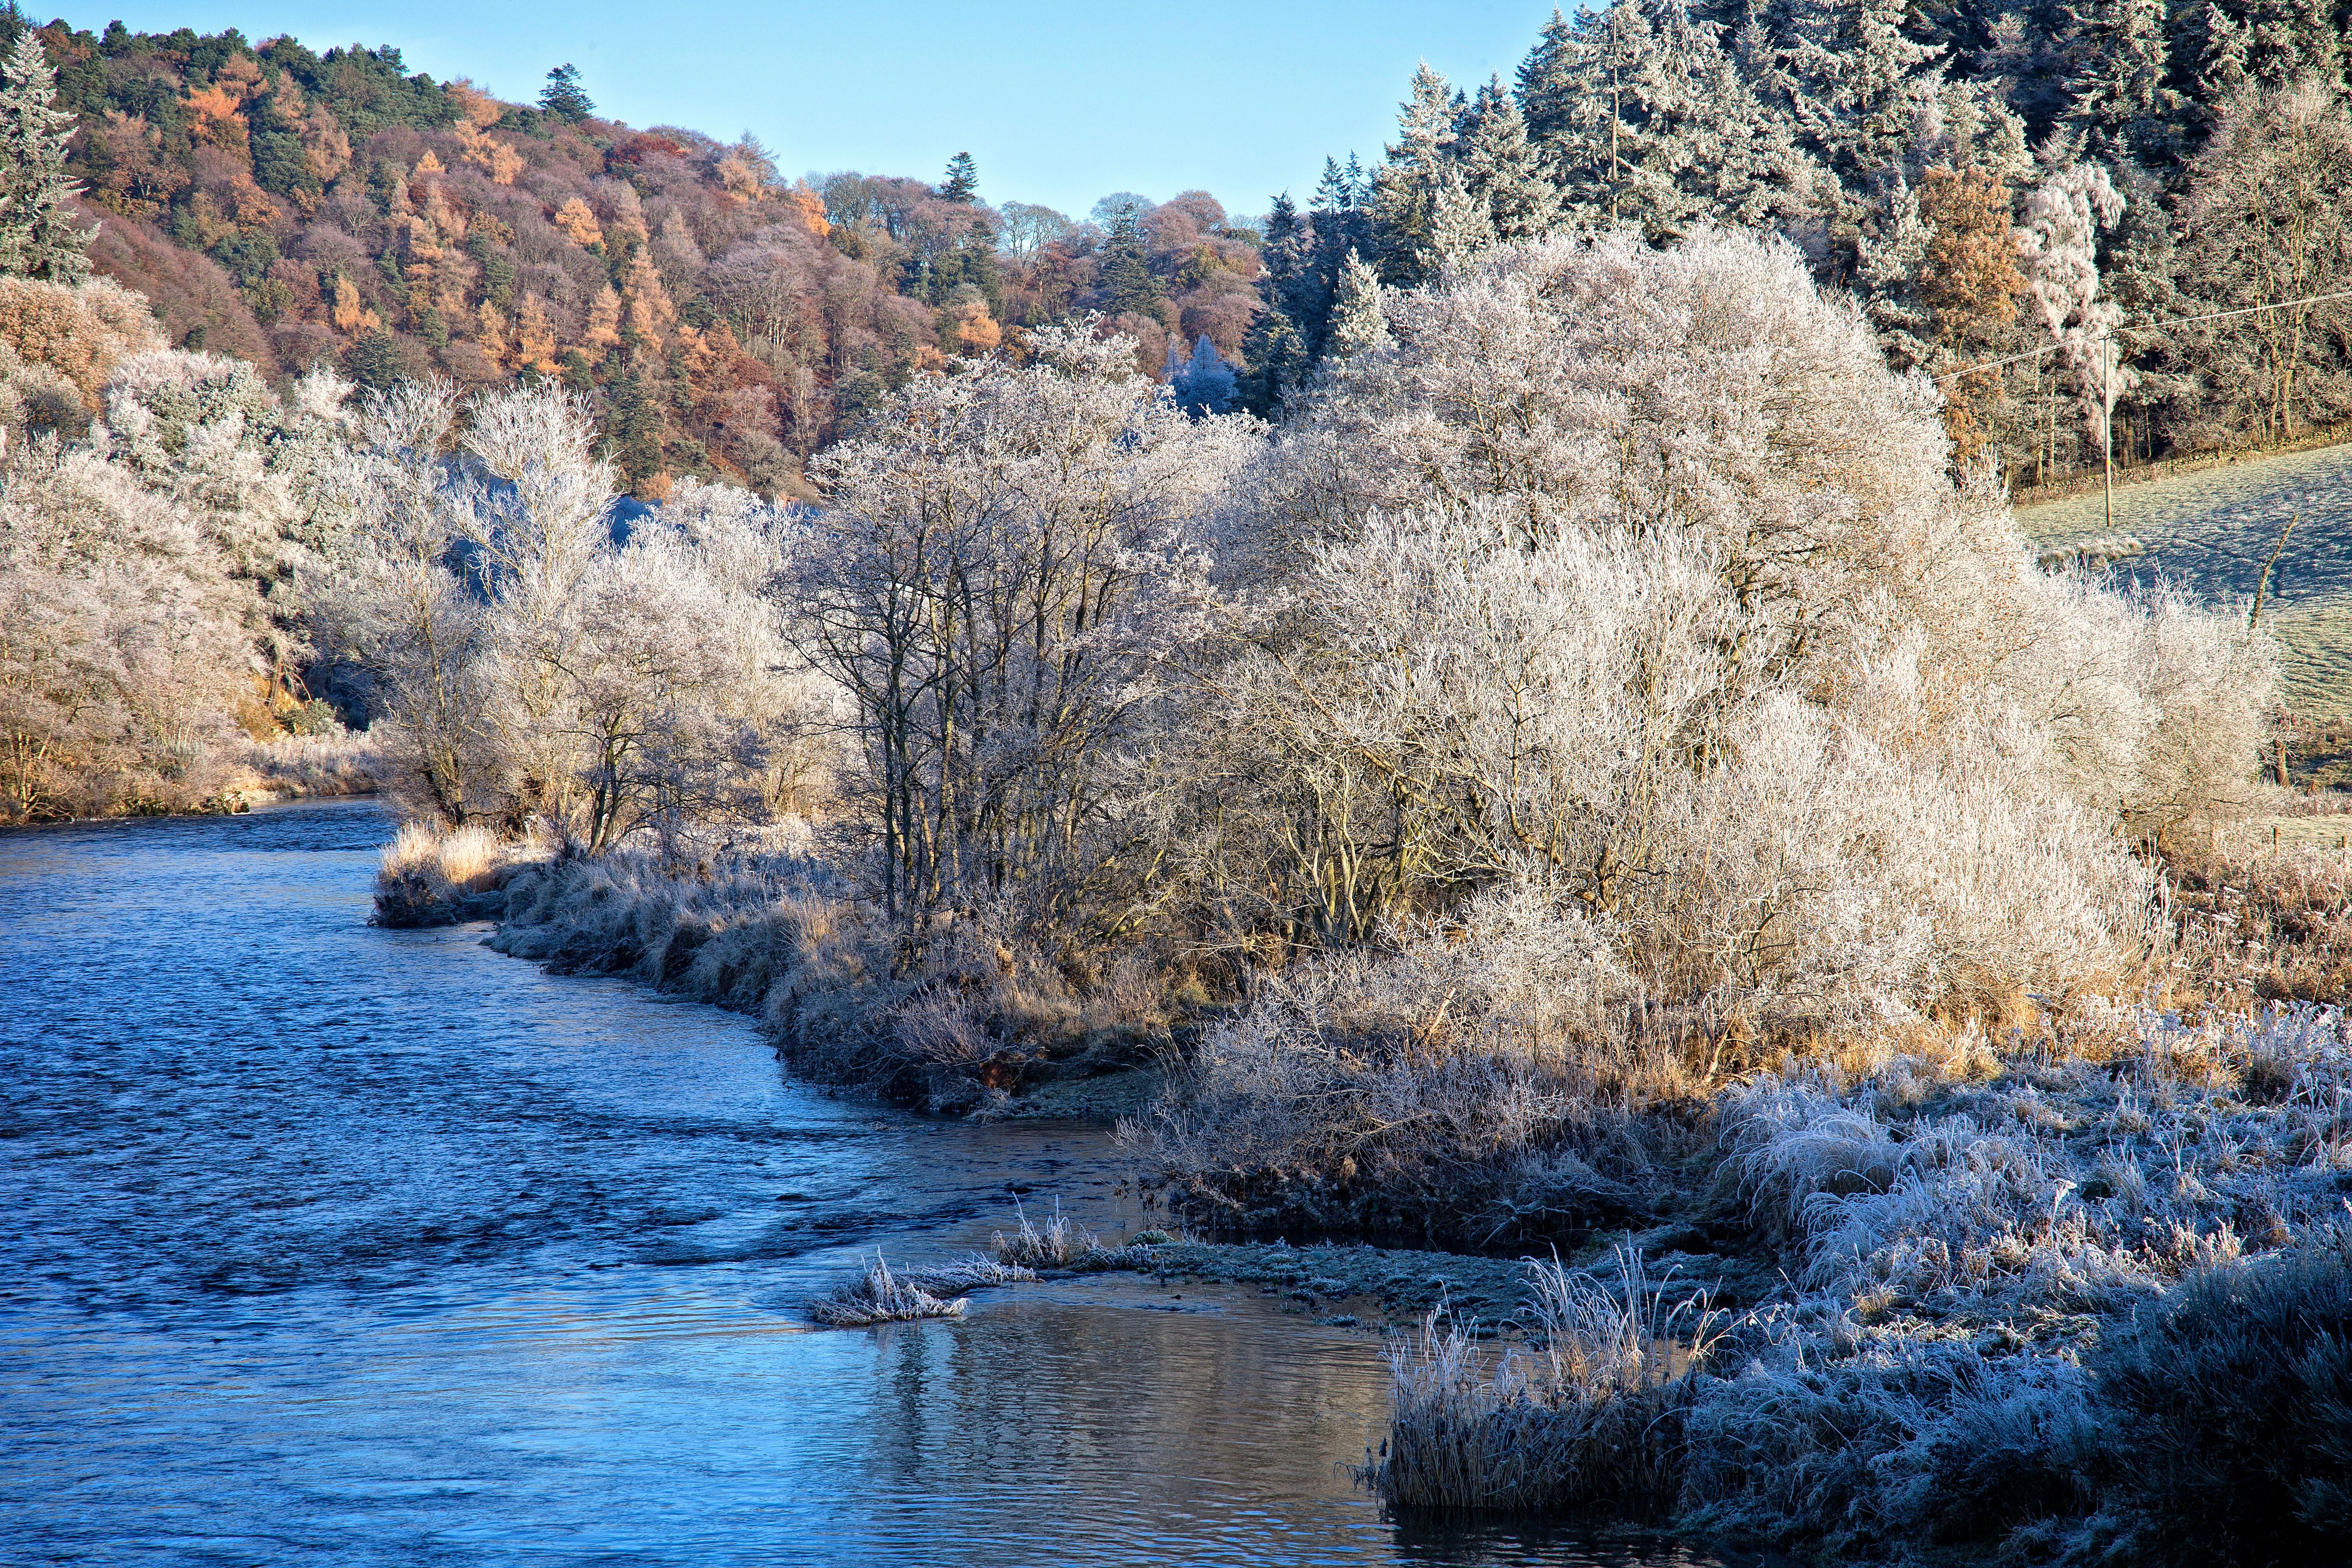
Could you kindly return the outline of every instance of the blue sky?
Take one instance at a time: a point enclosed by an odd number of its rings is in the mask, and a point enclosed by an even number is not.
[[[572,60],[601,110],[636,125],[683,124],[728,140],[748,128],[772,148],[786,174],[847,168],[936,179],[950,154],[968,149],[978,162],[985,198],[1043,202],[1076,216],[1114,189],[1164,199],[1182,188],[1206,188],[1235,212],[1260,212],[1278,189],[1307,196],[1328,153],[1377,155],[1415,65],[1424,58],[1460,84],[1513,71],[1549,15],[1554,0],[1455,0],[1444,5],[1361,0],[1348,5],[1211,0],[1145,8],[1111,1],[1016,6],[925,3],[783,5],[452,4],[452,0],[114,3],[26,10],[96,30],[116,16],[138,31],[237,28],[255,40],[289,32],[315,49],[353,41],[399,46],[411,69],[470,77],[501,98],[533,100],[550,66]]]

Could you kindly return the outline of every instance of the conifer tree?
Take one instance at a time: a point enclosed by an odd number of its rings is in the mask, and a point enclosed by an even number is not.
[[[1432,275],[1459,265],[1496,241],[1486,204],[1470,193],[1458,168],[1447,168],[1440,184],[1430,243],[1423,260],[1423,272]]]
[[[567,62],[550,71],[540,99],[540,108],[551,116],[575,123],[584,119],[593,111],[595,106],[580,84],[580,72],[577,67]]]
[[[1321,357],[1340,271],[1349,252],[1373,255],[1384,264],[1391,259],[1380,251],[1372,220],[1370,182],[1353,155],[1344,165],[1327,158],[1326,169],[1310,205],[1307,232],[1308,266],[1288,294],[1286,304],[1314,358]],[[1401,267],[1411,263],[1400,257]]]
[[[1468,192],[1485,204],[1496,236],[1506,242],[1540,237],[1559,223],[1561,205],[1560,193],[1544,173],[1538,154],[1528,138],[1526,123],[1517,104],[1496,78],[1490,78],[1470,110],[1459,142],[1458,158]]]
[[[937,193],[942,200],[966,205],[971,205],[975,200],[978,182],[974,160],[968,152],[960,152],[948,162],[946,178]]]
[[[66,174],[67,143],[74,130],[75,116],[54,106],[55,78],[39,35],[28,27],[21,33],[0,71],[0,263],[16,274],[63,284],[79,283],[89,275],[87,247],[99,230],[78,228],[70,201],[81,187]]]
[[[1097,277],[1106,307],[1113,313],[1155,314],[1164,295],[1159,280],[1150,269],[1134,207],[1122,205],[1117,212],[1105,243]]]
[[[1386,275],[1404,282],[1417,278],[1418,258],[1427,250],[1442,174],[1455,154],[1462,101],[1443,75],[1423,62],[1415,71],[1407,100],[1400,107],[1398,142],[1386,147],[1385,163],[1373,174],[1369,201],[1370,234],[1363,245],[1349,247],[1378,258]],[[1326,186],[1333,177],[1327,170]]]
[[[1383,302],[1383,289],[1378,273],[1351,250],[1343,266],[1331,318],[1327,353],[1330,359],[1342,360],[1389,345],[1393,341],[1388,328]]]
[[[1239,380],[1241,402],[1247,410],[1267,419],[1278,418],[1288,397],[1305,378],[1311,363],[1303,333],[1283,308],[1270,305],[1255,316],[1242,345],[1247,364]]]
[[[1229,411],[1238,395],[1238,381],[1233,366],[1223,359],[1207,335],[1200,336],[1188,360],[1179,361],[1173,340],[1170,347],[1171,387],[1179,406],[1194,415],[1215,415]]]
[[[2066,7],[2068,24],[2063,48],[2069,65],[2066,120],[2085,131],[2089,153],[2112,163],[2132,158],[2152,163],[2168,157],[2177,149],[2180,102],[2179,93],[2168,88],[2169,53],[2162,0],[2081,0]]]
[[[1561,217],[1599,227],[1627,224],[1661,237],[1704,220],[1752,226],[1768,221],[1791,204],[1790,192],[1807,184],[1806,159],[1795,145],[1789,122],[1761,101],[1748,77],[1775,75],[1730,58],[1715,25],[1695,18],[1684,0],[1616,0],[1570,23],[1557,16],[1520,69],[1517,110],[1560,195]]]
[[[1311,361],[1299,322],[1304,297],[1312,291],[1310,237],[1287,193],[1276,196],[1265,225],[1261,247],[1260,309],[1246,330],[1242,345],[1244,365],[1239,382],[1243,406],[1264,417],[1277,417],[1286,393],[1302,380]]]

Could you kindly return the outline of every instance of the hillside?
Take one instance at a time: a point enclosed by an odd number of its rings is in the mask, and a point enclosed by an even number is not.
[[[546,376],[591,393],[616,458],[640,495],[659,496],[678,475],[730,479],[772,493],[801,493],[806,458],[919,367],[999,344],[1004,323],[1033,324],[1090,307],[1118,317],[1157,372],[1174,334],[1237,354],[1255,302],[1256,238],[1197,191],[1096,226],[1014,202],[1000,213],[980,201],[970,160],[959,159],[942,184],[846,174],[793,183],[755,140],[726,142],[676,126],[638,130],[595,114],[584,95],[530,107],[407,70],[397,47],[311,49],[290,38],[76,31],[57,21],[39,30],[58,75],[58,102],[79,117],[70,165],[100,232],[89,250],[95,268],[152,300],[172,343],[247,358],[272,380],[325,361],[367,386],[436,374],[469,387]],[[13,13],[0,19],[8,44],[25,26]]]

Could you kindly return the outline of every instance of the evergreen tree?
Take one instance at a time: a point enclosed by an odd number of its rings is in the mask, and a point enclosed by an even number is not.
[[[2178,149],[2180,96],[2168,86],[2169,53],[2162,0],[2082,0],[2066,7],[2068,22],[2063,48],[2068,62],[2066,121],[2085,131],[2089,153],[2111,163],[2133,158],[2152,162],[2170,157]]]
[[[1778,79],[1776,55],[1752,28],[1745,42],[1759,58],[1740,62],[1726,52],[1716,25],[1693,17],[1684,0],[1615,0],[1604,9],[1582,14],[1573,25],[1556,16],[1519,71],[1518,112],[1560,195],[1560,216],[1596,227],[1628,224],[1661,238],[1704,221],[1751,226],[1766,223],[1793,205],[1792,192],[1807,184],[1806,160],[1793,142],[1790,124],[1760,99],[1749,78]]]
[[[1238,381],[1233,366],[1223,359],[1206,334],[1198,338],[1189,360],[1179,362],[1173,340],[1170,347],[1171,387],[1178,405],[1196,416],[1228,412],[1238,395]]]
[[[608,411],[604,427],[612,459],[619,466],[635,487],[663,471],[662,436],[666,421],[655,399],[633,371],[617,378],[607,387]]]
[[[1353,155],[1344,166],[1328,159],[1310,206],[1307,227],[1308,265],[1286,295],[1286,310],[1306,341],[1311,358],[1320,358],[1340,274],[1349,252],[1379,255],[1370,204],[1370,182]]]
[[[344,353],[344,370],[359,386],[373,392],[388,392],[398,384],[404,373],[393,338],[380,327],[359,337]],[[192,342],[190,347],[201,346]]]
[[[944,201],[969,205],[975,202],[977,187],[976,165],[969,152],[960,152],[949,161],[946,171],[946,179],[938,191],[939,196]]]
[[[99,230],[78,228],[70,201],[81,189],[66,173],[67,143],[74,130],[75,116],[54,106],[55,78],[38,33],[23,29],[0,72],[0,265],[16,274],[63,284],[79,283],[89,275],[87,247]]]
[[[1540,237],[1559,224],[1561,208],[1560,194],[1543,171],[1541,159],[1528,137],[1526,122],[1514,100],[1496,78],[1490,78],[1470,110],[1459,142],[1458,158],[1468,192],[1485,204],[1495,235],[1505,242]]]
[[[1388,346],[1392,341],[1386,320],[1381,282],[1376,271],[1351,250],[1344,264],[1331,317],[1327,357],[1343,361],[1363,353]]]
[[[592,113],[595,106],[580,84],[580,70],[568,61],[550,71],[540,99],[540,109],[552,117],[576,123]]]
[[[1279,418],[1287,399],[1305,378],[1312,363],[1304,335],[1284,308],[1270,305],[1254,317],[1243,345],[1247,365],[1239,381],[1243,406],[1267,420]]]
[[[1495,244],[1496,238],[1486,204],[1469,191],[1459,168],[1448,168],[1441,183],[1429,247],[1423,259],[1423,270],[1432,277],[1449,268],[1455,267]]]
[[[1150,272],[1134,207],[1122,205],[1116,214],[1103,247],[1097,280],[1106,308],[1112,313],[1156,314],[1164,295],[1159,279]]]
[[[1370,233],[1360,249],[1376,258],[1384,275],[1402,282],[1418,278],[1419,258],[1428,248],[1437,194],[1444,172],[1454,155],[1462,103],[1444,78],[1424,62],[1415,70],[1408,99],[1400,106],[1398,142],[1387,146],[1384,164],[1373,174],[1367,203]],[[1325,186],[1331,189],[1336,164],[1327,169]]]

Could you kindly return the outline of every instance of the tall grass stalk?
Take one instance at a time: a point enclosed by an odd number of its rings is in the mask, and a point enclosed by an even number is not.
[[[1720,1332],[1722,1317],[1702,1294],[1669,1300],[1669,1278],[1652,1281],[1638,1249],[1619,1247],[1615,1290],[1553,1258],[1528,1264],[1533,1300],[1520,1315],[1528,1343],[1493,1356],[1483,1351],[1472,1328],[1440,1310],[1389,1353],[1395,1404],[1390,1438],[1360,1474],[1392,1507],[1451,1511],[1592,1512],[1638,1520],[1660,1518],[1673,1510],[1681,1486],[1684,1416],[1694,1403],[1698,1373]]]

